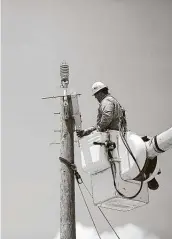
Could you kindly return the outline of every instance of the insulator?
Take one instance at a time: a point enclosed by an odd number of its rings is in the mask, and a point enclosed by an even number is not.
[[[65,62],[63,62],[60,66],[60,74],[62,81],[64,79],[68,79],[69,75],[69,65]]]

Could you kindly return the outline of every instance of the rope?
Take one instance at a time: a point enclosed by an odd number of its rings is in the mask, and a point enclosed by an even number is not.
[[[109,221],[99,206],[98,207],[99,209],[102,214],[109,225],[117,237],[119,239],[120,239],[119,235],[117,233],[110,223]]]
[[[92,199],[93,197],[92,195],[83,181],[79,173],[78,172],[76,167],[75,164],[70,163],[67,159],[60,157],[59,156],[59,160],[62,162],[71,169],[74,173],[79,189],[83,199],[88,211],[93,224],[96,230],[97,234],[99,238],[100,239],[101,239],[101,237],[99,233],[93,218],[90,211],[87,203],[83,193],[81,189],[80,184],[84,183],[83,184],[88,193],[91,197]],[[119,239],[120,239],[120,238],[115,230],[112,226],[107,218],[103,212],[98,205],[98,208],[101,213],[113,231],[117,237]]]
[[[90,211],[84,196],[80,186],[80,184],[78,184],[79,189],[82,195],[83,199],[88,211],[91,218],[93,224],[96,230],[98,237],[101,239],[101,237],[99,233],[93,218]]]
[[[99,206],[98,207],[99,211],[100,211],[107,222],[116,236],[117,236],[118,239],[120,239],[119,235],[117,233],[114,228],[113,228],[111,224],[103,212]],[[83,184],[86,189],[88,193],[91,197],[92,198],[93,198],[92,194],[90,192],[84,182],[83,183]]]

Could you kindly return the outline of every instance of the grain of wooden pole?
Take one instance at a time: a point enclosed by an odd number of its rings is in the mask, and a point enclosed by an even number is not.
[[[60,190],[60,239],[76,239],[75,213],[75,187],[74,174],[72,170],[62,162],[61,163],[61,167],[60,171],[61,175]],[[68,114],[69,118],[65,121],[64,112],[64,96],[61,100],[61,143],[60,156],[63,158],[67,159],[70,163],[74,163],[74,121],[72,115],[72,109],[71,96],[68,96]]]

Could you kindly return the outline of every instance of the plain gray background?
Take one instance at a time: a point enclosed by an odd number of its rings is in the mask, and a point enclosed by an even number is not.
[[[61,61],[66,60],[70,66],[70,88],[83,95],[79,98],[84,128],[95,124],[98,104],[91,95],[91,84],[96,81],[102,81],[108,85],[112,94],[119,100],[127,110],[128,124],[130,129],[142,135],[156,135],[172,126],[172,96],[171,92],[172,86],[172,27],[172,0],[166,0],[81,0],[7,0],[2,2],[2,239],[52,239],[59,229],[59,146],[49,146],[50,141],[59,141],[59,134],[52,131],[59,128],[59,116],[53,116],[53,112],[57,112],[60,108],[59,100],[52,100],[42,101],[41,97],[61,94],[62,90],[59,88],[60,82],[59,68]],[[114,227],[131,223],[154,233],[162,239],[170,239],[172,235],[171,229],[172,223],[172,194],[171,189],[172,150],[159,157],[162,173],[158,178],[160,185],[159,191],[150,192],[150,203],[145,207],[126,213],[107,210],[107,214]],[[76,216],[78,221],[87,226],[92,225],[77,188],[76,190]],[[95,208],[91,206],[99,227],[102,231],[109,230],[107,225]],[[76,163],[80,170],[80,157],[79,150],[76,144]],[[89,186],[89,177],[81,171],[85,181]]]

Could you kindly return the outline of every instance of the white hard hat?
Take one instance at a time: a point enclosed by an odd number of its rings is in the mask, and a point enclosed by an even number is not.
[[[105,88],[108,88],[106,85],[101,82],[95,82],[92,86],[92,92],[94,96],[98,91],[99,91]]]

